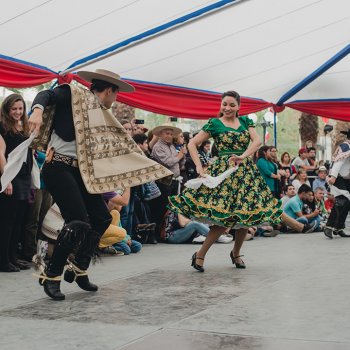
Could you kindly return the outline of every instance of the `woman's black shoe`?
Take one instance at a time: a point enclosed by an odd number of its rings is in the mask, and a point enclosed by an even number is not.
[[[86,291],[96,292],[98,290],[98,286],[90,282],[88,276],[86,272],[86,270],[79,269],[77,266],[72,263],[70,263],[67,269],[64,274],[64,280],[69,283],[76,282],[80,288]]]
[[[43,286],[44,287],[44,291],[48,296],[54,300],[58,301],[63,300],[65,299],[65,295],[61,292],[60,287],[61,280],[61,276],[49,276],[44,272],[40,274],[39,279],[39,284]]]
[[[4,265],[0,265],[0,272],[20,272],[20,269],[12,264],[11,263]]]
[[[197,253],[198,252],[194,253],[192,257],[192,261],[191,266],[195,269],[200,272],[204,272],[206,270],[203,267],[203,266],[196,264],[196,259],[203,260],[204,262],[204,259],[202,258],[197,257]]]
[[[30,265],[29,264],[24,262],[25,261],[16,260],[18,261],[13,262],[12,264],[21,270],[26,270],[30,269]]]
[[[237,266],[236,267],[236,268],[243,269],[247,268],[246,267],[245,263],[244,263],[242,259],[241,263],[236,262],[235,259],[239,258],[245,255],[241,255],[234,257],[232,251],[230,253],[230,257],[232,261],[232,264]]]

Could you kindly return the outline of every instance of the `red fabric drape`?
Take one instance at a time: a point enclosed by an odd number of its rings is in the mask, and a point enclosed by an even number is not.
[[[135,87],[136,91],[132,93],[118,93],[117,100],[118,101],[131,106],[152,112],[166,115],[176,117],[195,119],[208,119],[217,116],[220,106],[221,98],[221,94],[183,88],[172,86],[137,82],[124,79],[129,83]],[[241,102],[240,115],[245,115],[265,109],[273,105],[263,100],[242,97]],[[86,86],[91,85],[75,75],[74,79]]]
[[[54,72],[26,64],[1,58],[0,59],[0,86],[15,88],[19,88],[36,86],[50,81],[58,77]]]
[[[137,89],[132,93],[119,93],[117,97],[117,101],[130,105],[134,107],[161,114],[177,117],[196,119],[207,119],[216,116],[219,110],[221,98],[220,94],[171,86],[143,83],[132,81],[127,81]],[[244,115],[265,109],[272,104],[262,100],[253,99],[242,97],[241,104],[240,114]]]
[[[284,104],[285,106],[303,112],[323,117],[345,121],[350,121],[350,100],[313,100],[311,101],[296,101]]]

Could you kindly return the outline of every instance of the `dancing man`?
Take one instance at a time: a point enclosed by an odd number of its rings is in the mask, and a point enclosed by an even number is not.
[[[341,133],[346,135],[347,139],[338,146],[333,156],[333,161],[327,180],[328,183],[331,187],[331,192],[335,197],[335,203],[332,209],[324,230],[324,233],[328,238],[333,239],[333,235],[338,235],[342,237],[350,237],[350,235],[344,232],[345,223],[350,207],[350,129],[347,131],[341,131]]]
[[[66,224],[60,232],[50,261],[40,276],[39,282],[44,288],[45,293],[54,300],[63,300],[65,296],[60,289],[61,276],[70,254],[74,254],[74,260],[69,262],[63,278],[70,283],[76,281],[79,287],[88,291],[97,291],[98,287],[89,281],[87,270],[100,238],[109,226],[112,220],[101,194],[119,189],[123,189],[167,176],[172,173],[157,163],[145,157],[132,139],[109,110],[118,92],[134,92],[134,87],[120,79],[119,75],[109,71],[99,69],[94,72],[81,71],[76,74],[84,80],[92,83],[89,90],[79,86],[64,84],[53,89],[40,92],[33,101],[32,114],[29,120],[30,130],[35,132],[38,136],[33,143],[32,147],[47,150],[47,159],[42,171],[44,183],[59,207]]]

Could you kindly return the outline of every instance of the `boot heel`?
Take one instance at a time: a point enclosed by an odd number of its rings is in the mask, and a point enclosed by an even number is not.
[[[73,283],[75,279],[75,275],[73,271],[66,270],[64,274],[64,280],[69,283]]]

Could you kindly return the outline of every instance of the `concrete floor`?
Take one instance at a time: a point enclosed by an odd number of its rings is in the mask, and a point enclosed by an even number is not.
[[[259,350],[290,349],[327,350],[350,349],[350,304],[348,299],[350,291],[349,267],[350,263],[350,239],[340,238],[329,240],[321,233],[281,235],[274,238],[257,238],[244,244],[243,252],[247,270],[235,269],[229,261],[230,244],[216,244],[210,251],[205,262],[206,272],[202,274],[190,268],[190,257],[198,247],[191,245],[169,245],[145,246],[141,253],[131,256],[103,258],[103,262],[92,267],[90,273],[91,280],[99,284],[100,290],[96,293],[88,293],[79,290],[77,286],[62,282],[62,290],[67,295],[64,302],[55,302],[47,298],[30,271],[8,274],[0,273],[0,350],[33,349],[103,349],[107,350],[124,349],[131,350],[164,349],[169,350],[236,349]]]

